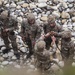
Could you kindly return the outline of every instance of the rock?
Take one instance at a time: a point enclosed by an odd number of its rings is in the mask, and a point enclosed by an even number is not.
[[[37,16],[37,13],[36,12],[32,13],[35,15],[33,16]]]
[[[55,64],[54,63],[51,67],[51,68],[54,72],[60,70],[59,66],[58,66]]]
[[[3,56],[4,58],[8,58],[8,54],[4,54]]]
[[[21,6],[19,5],[15,8],[17,9],[21,9]]]
[[[38,0],[39,3],[43,3],[48,1],[47,0]]]
[[[6,49],[6,47],[2,47],[1,49],[2,51]]]
[[[54,59],[52,60],[56,62],[59,63],[59,60],[57,59]]]
[[[57,11],[58,9],[58,7],[56,6],[50,6],[50,8]]]
[[[16,3],[19,5],[22,5],[24,2],[25,1],[21,1]]]
[[[4,66],[2,65],[0,65],[0,68],[4,68]]]
[[[13,1],[18,2],[20,0],[15,0]]]
[[[63,19],[62,21],[63,25],[67,20],[65,19]]]
[[[16,68],[20,69],[22,67],[19,65],[15,65],[15,69]]]
[[[9,2],[6,0],[4,0],[3,3],[6,4]]]
[[[0,0],[0,7],[2,5],[2,1]]]
[[[7,61],[3,61],[2,64],[4,66],[8,65],[10,63]]]
[[[7,4],[4,6],[8,8],[8,7],[11,5]]]
[[[11,62],[10,60],[9,65],[13,64],[12,60]]]
[[[70,18],[70,17],[69,13],[68,13],[64,11],[63,11],[61,15],[62,18],[67,18],[65,19],[69,18]]]
[[[67,25],[63,25],[63,28],[67,28],[68,26]]]
[[[47,7],[47,4],[45,3],[38,3],[37,6],[41,8],[46,7]]]
[[[21,47],[20,50],[25,53],[26,51],[27,53],[27,48],[23,47]]]
[[[40,20],[43,21],[47,21],[48,17],[47,19],[47,16],[43,16],[43,18],[42,16]]]
[[[22,4],[24,5],[20,5],[24,8],[25,8],[29,6],[29,4],[27,3]]]
[[[13,55],[12,60],[16,60],[17,59],[15,55],[14,57]]]
[[[58,64],[59,64],[59,67],[60,65],[63,69],[64,65],[64,61],[60,61]]]
[[[74,26],[75,28],[75,24],[74,22],[72,26]]]
[[[72,21],[75,22],[75,17],[72,17]]]
[[[31,10],[32,9],[36,8],[36,5],[34,3],[30,3],[29,5]]]
[[[68,8],[67,3],[63,2],[63,7]]]
[[[72,66],[75,67],[75,62],[74,63],[73,61]]]
[[[17,21],[20,22],[22,22],[22,17],[17,17]]]
[[[25,54],[24,59],[26,59],[27,55],[26,56]]]
[[[67,2],[67,0],[62,0],[65,2]]]
[[[11,15],[10,16],[14,15],[16,13],[13,12],[9,14]]]
[[[59,0],[53,0],[54,3],[58,3]]]
[[[8,55],[10,57],[14,56],[14,53],[13,52],[9,52]]]
[[[72,35],[75,35],[75,33],[72,33]],[[73,58],[75,61],[75,56]],[[75,55],[75,52],[74,53]]]
[[[24,12],[27,10],[23,8],[21,9],[23,13]]]
[[[10,4],[11,9],[12,8],[15,8],[16,6],[16,4],[14,2]]]
[[[75,16],[75,10],[72,14]]]
[[[35,66],[34,65],[30,65],[31,70],[32,69],[35,69]]]
[[[52,14],[59,18],[60,17],[60,13],[58,11],[54,11],[53,13],[52,11]]]
[[[12,18],[13,16],[16,20],[17,16],[18,15],[11,15]]]
[[[49,15],[50,13],[50,11],[47,11],[46,14]]]
[[[24,15],[23,12],[20,12],[19,15],[22,16]]]
[[[73,4],[69,4],[68,7],[71,8],[73,7]]]
[[[75,0],[66,0],[69,2],[73,2]]]
[[[4,58],[2,57],[0,57],[0,62],[4,61]]]
[[[15,10],[15,8],[10,9],[11,12],[14,12]]]

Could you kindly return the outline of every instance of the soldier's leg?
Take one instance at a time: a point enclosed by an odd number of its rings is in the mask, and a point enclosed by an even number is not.
[[[4,54],[9,52],[10,50],[10,46],[9,45],[10,43],[7,37],[3,38],[6,49],[4,50],[3,51]]]
[[[33,53],[32,48],[32,43],[30,38],[26,38],[26,42],[29,48],[29,54],[27,56],[28,59]]]
[[[19,54],[17,44],[14,40],[14,42],[12,42],[12,47],[14,51],[14,55],[18,58],[16,59],[20,59],[20,52]]]

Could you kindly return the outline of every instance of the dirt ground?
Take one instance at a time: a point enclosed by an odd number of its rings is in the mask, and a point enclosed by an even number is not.
[[[23,68],[19,68],[19,69],[12,66],[7,66],[9,67],[2,68],[4,69],[0,68],[0,75],[40,75],[42,74],[38,71],[32,71],[26,67]]]

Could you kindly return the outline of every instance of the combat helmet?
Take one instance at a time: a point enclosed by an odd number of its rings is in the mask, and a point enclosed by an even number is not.
[[[41,41],[43,40],[39,41],[37,44],[37,48],[39,52],[40,50],[40,52],[44,50],[46,45],[45,41]]]
[[[71,38],[72,37],[71,32],[72,31],[66,30],[68,31],[64,31],[62,35],[62,38]]]
[[[55,22],[55,16],[53,15],[49,15],[48,17],[48,21],[47,19],[48,23],[50,23],[53,22],[51,23]]]
[[[35,17],[32,13],[28,13],[27,16],[27,18],[28,22],[32,21],[30,22],[34,21],[35,23]]]

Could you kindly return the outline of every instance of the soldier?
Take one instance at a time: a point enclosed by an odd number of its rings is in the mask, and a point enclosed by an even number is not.
[[[11,30],[15,30],[17,27],[17,21],[11,18],[9,12],[6,10],[2,12],[0,16],[0,22],[2,26],[1,27],[1,37],[3,40],[5,44],[6,48],[6,50],[4,50],[4,53],[6,53],[10,50],[10,46],[9,45],[11,40],[9,40],[9,33]],[[15,39],[14,41],[16,42]],[[13,45],[12,44],[12,46],[13,46]]]
[[[58,25],[56,25],[55,20],[55,16],[51,15],[48,17],[47,23],[44,24],[43,29],[44,27],[44,32],[45,34],[49,33],[53,34],[50,32],[56,31],[54,32],[58,32],[62,31],[62,27]],[[50,36],[49,35],[44,39],[46,43],[46,48],[49,49],[52,41]],[[58,39],[57,37],[56,44],[58,44]]]
[[[61,37],[61,54],[63,59],[66,64],[71,64],[73,61],[74,51],[75,51],[74,47],[74,43],[71,39],[72,36],[70,31],[68,30],[66,31],[64,31],[60,33],[56,33],[56,37],[57,36]]]
[[[9,37],[12,47],[14,51],[14,55],[18,58],[16,59],[20,59],[20,53],[18,52],[18,48],[16,40],[17,38],[17,36],[16,36],[14,31],[12,30],[10,31],[9,32]]]
[[[7,11],[3,11],[0,16],[1,29],[1,37],[3,40],[6,47],[6,50],[2,53],[4,53],[8,52],[10,48],[9,45],[10,42],[8,38],[8,33],[5,26],[7,25],[6,22],[4,27],[4,23],[7,19],[8,13]]]
[[[52,58],[53,53],[56,51],[56,46],[55,42],[56,38],[54,36],[50,37],[52,38],[52,48],[50,50],[46,50],[45,46],[46,48],[46,44],[45,41],[41,40],[35,43],[37,44],[34,46],[36,46],[35,51],[35,60],[37,68],[41,70],[41,71],[47,73],[45,72],[49,72],[52,65],[50,64],[53,63],[57,64],[57,62],[53,59]]]
[[[31,13],[28,13],[27,18],[28,19],[22,22],[21,33],[21,34],[23,38],[23,42],[24,40],[27,44],[29,48],[29,54],[27,58],[29,58],[33,53],[32,49],[34,48],[35,41],[40,37],[41,33],[41,29],[38,25],[35,20],[35,16]]]

